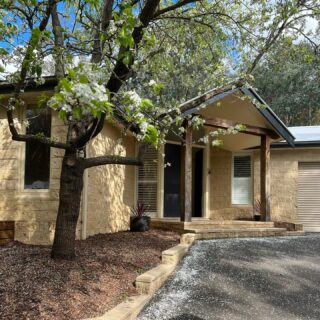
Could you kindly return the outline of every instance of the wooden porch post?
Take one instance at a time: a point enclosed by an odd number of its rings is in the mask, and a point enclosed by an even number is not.
[[[261,221],[271,221],[270,195],[270,179],[271,181],[270,172],[270,137],[267,135],[262,135],[261,138],[260,161],[260,190],[261,212]]]
[[[185,145],[182,146],[181,159],[181,171],[180,192],[180,220],[183,222],[190,222],[192,215],[192,128],[186,126],[185,139]]]

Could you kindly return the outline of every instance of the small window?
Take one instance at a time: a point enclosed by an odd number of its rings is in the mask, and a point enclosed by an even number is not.
[[[233,168],[232,173],[233,171],[232,182],[232,204],[238,204],[247,205],[252,204],[252,186],[251,171],[252,173],[251,164],[251,155],[233,155]]]
[[[50,147],[38,142],[26,142],[25,155],[24,189],[49,189],[50,165]],[[27,120],[26,131],[27,134],[40,134],[50,138],[51,132],[51,115],[49,109],[31,108],[26,109],[26,122]]]

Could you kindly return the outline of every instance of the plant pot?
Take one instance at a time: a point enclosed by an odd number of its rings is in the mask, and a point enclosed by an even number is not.
[[[260,217],[262,216],[259,215],[254,215],[254,220],[256,221],[260,221]]]
[[[151,218],[148,216],[142,216],[140,217],[131,217],[130,220],[130,231],[135,232],[141,232],[148,231],[150,228],[150,224]]]

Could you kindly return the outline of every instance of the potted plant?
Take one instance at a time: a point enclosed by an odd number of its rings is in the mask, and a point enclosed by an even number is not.
[[[135,206],[131,209],[130,226],[130,231],[137,232],[141,232],[148,231],[150,228],[150,222],[151,218],[146,214],[147,208],[145,204],[141,202],[137,202],[137,205]]]

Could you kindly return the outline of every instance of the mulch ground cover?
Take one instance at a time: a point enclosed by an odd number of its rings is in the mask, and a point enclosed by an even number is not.
[[[97,235],[76,243],[77,256],[74,261],[54,261],[50,259],[50,246],[38,246],[26,245],[16,242],[0,247],[0,319],[77,319],[77,320],[101,315],[128,297],[137,294],[134,284],[135,279],[138,275],[159,264],[162,251],[177,244],[179,240],[179,235],[173,232],[157,230],[152,230],[142,233],[119,232],[121,233]]]

